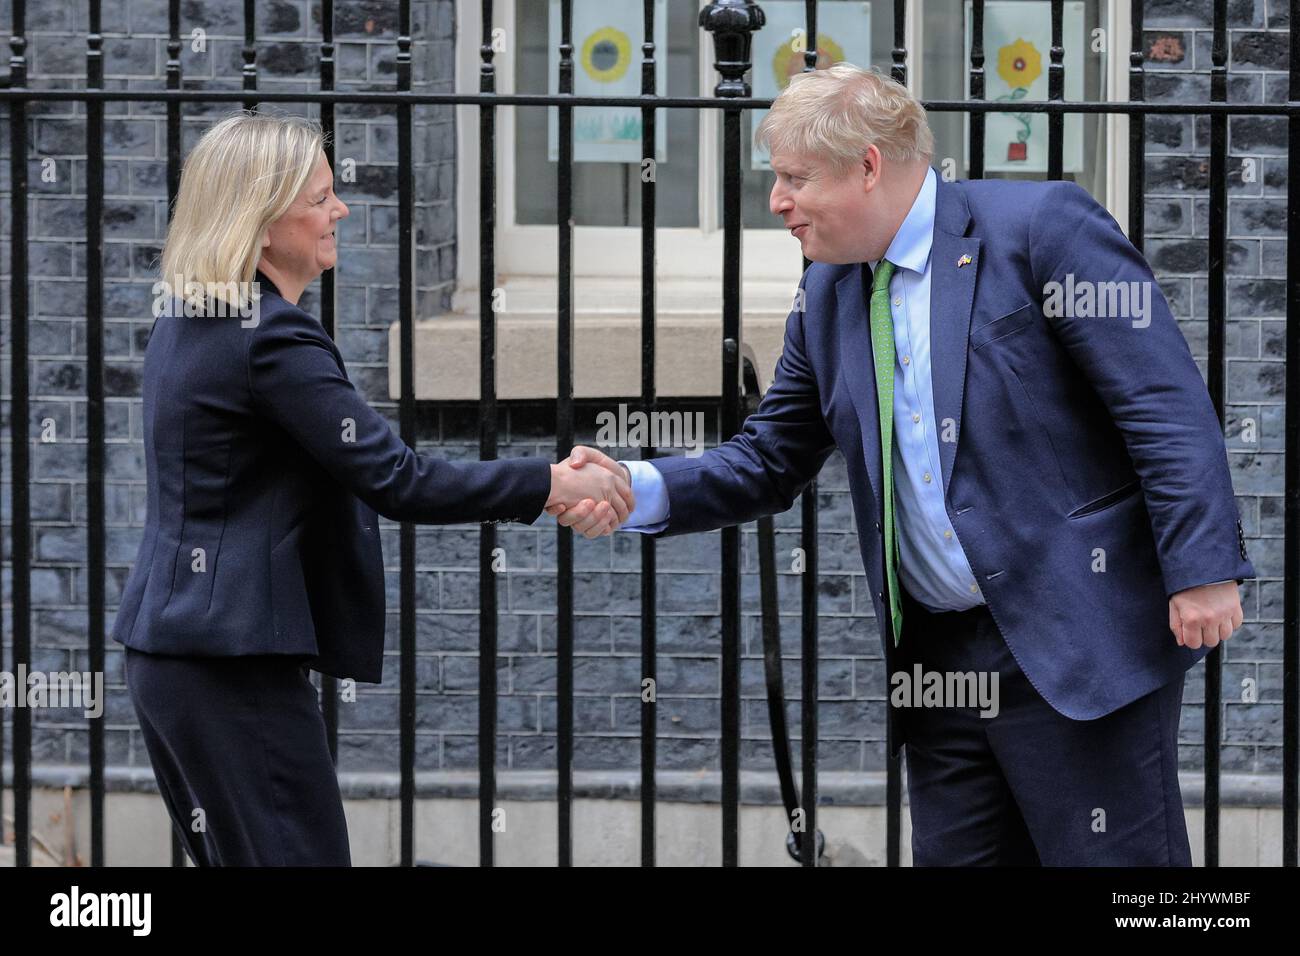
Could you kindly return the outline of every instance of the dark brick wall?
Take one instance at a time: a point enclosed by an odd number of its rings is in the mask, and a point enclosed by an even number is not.
[[[1283,433],[1287,150],[1285,118],[1232,116],[1229,121],[1226,347],[1228,358],[1225,419],[1230,462],[1250,555],[1259,577],[1242,586],[1245,625],[1223,648],[1223,771],[1280,773],[1282,729]],[[1207,359],[1210,136],[1209,117],[1154,116],[1147,118],[1145,251],[1204,374]],[[1146,4],[1147,98],[1163,102],[1205,101],[1210,98],[1213,10],[1211,0],[1159,0]],[[1286,102],[1289,27],[1286,4],[1271,0],[1228,0],[1228,98],[1235,103],[1277,103]],[[1199,766],[1204,714],[1202,667],[1190,673],[1183,714],[1184,766]],[[1251,679],[1259,689],[1258,703],[1243,703],[1243,681]]]

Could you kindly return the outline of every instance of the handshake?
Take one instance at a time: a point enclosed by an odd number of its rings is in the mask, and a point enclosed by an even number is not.
[[[575,446],[567,459],[551,466],[551,489],[544,510],[556,518],[560,525],[568,527],[590,539],[610,534],[624,524],[635,507],[630,474],[626,467],[595,449],[585,446]]]

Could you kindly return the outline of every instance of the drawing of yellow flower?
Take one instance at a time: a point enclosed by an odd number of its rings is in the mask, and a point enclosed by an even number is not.
[[[611,25],[592,32],[586,39],[581,49],[580,62],[583,68],[594,81],[604,83],[616,82],[625,74],[631,62],[632,48],[631,41],[625,33]]]
[[[1000,48],[998,55],[998,75],[1012,88],[1027,88],[1042,74],[1042,57],[1031,42],[1018,38],[1015,42]]]
[[[803,71],[805,60],[805,39],[802,33],[791,41],[779,44],[772,60],[772,70],[779,90],[784,90],[793,76]],[[823,70],[845,59],[842,47],[829,35],[819,32],[816,65],[816,69]]]

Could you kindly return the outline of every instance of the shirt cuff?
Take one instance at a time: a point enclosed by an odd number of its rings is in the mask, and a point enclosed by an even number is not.
[[[619,462],[627,467],[631,476],[635,507],[620,530],[642,533],[657,533],[667,527],[669,507],[666,485],[661,472],[647,461],[630,460]]]

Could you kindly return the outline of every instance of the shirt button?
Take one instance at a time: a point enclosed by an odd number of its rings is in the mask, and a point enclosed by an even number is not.
[[[913,422],[920,422],[920,417],[919,413],[913,413],[912,418]]]
[[[945,539],[952,539],[952,534],[951,530],[945,530],[944,535]]]
[[[978,593],[978,589],[976,584],[972,583],[970,586],[971,593]]]
[[[910,364],[910,357],[905,355],[902,359],[902,364],[906,365]]]
[[[896,306],[901,306],[902,302],[901,297],[895,297],[892,303]]]
[[[931,482],[931,474],[928,472],[926,472],[923,477],[925,482]]]

